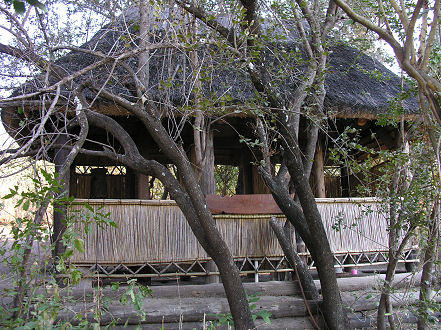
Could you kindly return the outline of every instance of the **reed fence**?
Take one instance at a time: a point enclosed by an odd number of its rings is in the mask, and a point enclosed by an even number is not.
[[[81,212],[88,212],[83,204],[88,203],[93,209],[105,213],[109,212],[112,219],[118,227],[107,226],[102,228],[93,223],[88,234],[84,234],[85,249],[84,253],[75,252],[71,260],[75,263],[126,264],[180,262],[199,260],[207,260],[208,256],[197,241],[181,211],[174,201],[126,200],[78,200],[74,201],[72,209]],[[335,254],[378,251],[387,251],[387,221],[375,199],[354,199],[341,198],[337,199],[316,199],[332,249]],[[286,220],[282,214],[274,215],[214,215],[215,220],[220,231],[235,257],[281,257],[283,253],[269,225],[270,218],[275,217],[280,221]],[[79,232],[84,232],[84,224],[78,223]]]

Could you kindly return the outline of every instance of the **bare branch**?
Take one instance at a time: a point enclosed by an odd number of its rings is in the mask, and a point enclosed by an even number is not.
[[[420,68],[423,69],[427,68],[429,63],[430,57],[432,54],[434,43],[435,38],[437,34],[439,25],[441,6],[440,4],[441,2],[440,0],[436,0],[434,6],[434,11],[433,9],[434,16],[430,25],[431,25],[431,29],[429,33],[429,36],[426,43],[426,47],[424,51],[423,57],[418,60],[422,61],[420,63]]]
[[[406,62],[409,58],[412,53],[412,57],[416,63],[416,60],[414,57],[415,48],[414,45],[414,34],[415,26],[419,17],[420,12],[426,0],[418,0],[413,10],[413,13],[410,21],[408,26],[406,30],[406,39],[404,45],[404,52],[403,57]],[[415,64],[414,61],[410,63]]]
[[[399,59],[403,59],[403,51],[401,46],[397,40],[386,30],[381,28],[364,17],[358,14],[343,0],[333,0],[350,18],[376,33],[383,39],[391,45]]]
[[[32,137],[17,151],[17,155],[19,155],[23,153],[29,151],[32,145],[41,135],[45,128],[45,126],[49,118],[53,113],[59,97],[60,95],[60,87],[58,87],[56,93],[56,94],[49,108],[45,114],[41,119],[39,124],[38,127],[33,129]]]
[[[6,16],[13,26],[17,28],[22,34],[25,37],[26,41],[20,37],[18,37],[18,40],[25,46],[29,49],[31,50],[35,49],[32,41],[27,31],[24,26],[24,24],[28,15],[29,14],[25,15],[23,22],[20,22],[17,17],[13,15],[10,11],[6,9],[2,6],[0,6],[0,11]],[[28,8],[28,14],[30,9],[31,8]]]
[[[235,35],[235,31],[224,26],[220,23],[214,18],[212,18],[207,14],[203,8],[197,5],[193,2],[188,1],[184,0],[176,0],[175,2],[181,7],[199,19],[212,29],[217,32],[228,41],[231,45],[235,45],[235,41],[236,39]]]
[[[106,64],[114,62],[119,62],[137,55],[142,52],[148,49],[150,50],[155,49],[170,48],[174,48],[178,46],[176,44],[168,43],[161,44],[153,44],[148,46],[144,48],[139,48],[119,54],[119,55],[103,57],[102,59],[90,65],[67,76],[64,74],[62,79],[50,86],[39,90],[39,91],[20,96],[8,98],[3,99],[2,102],[5,103],[17,101],[36,97],[43,94],[50,92],[57,88],[74,80],[75,79],[84,75],[88,72],[93,70]],[[9,46],[2,45],[5,46],[4,50],[10,50]],[[0,54],[2,51],[2,46],[0,43]],[[37,60],[42,58],[39,57],[32,58]],[[23,53],[16,53],[21,55]]]

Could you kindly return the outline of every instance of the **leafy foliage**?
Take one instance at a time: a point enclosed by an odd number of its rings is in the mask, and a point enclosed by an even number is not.
[[[266,310],[262,310],[256,311],[257,306],[258,308],[257,302],[260,300],[259,293],[256,293],[250,296],[247,296],[248,301],[252,315],[253,321],[259,318],[263,319],[266,324],[271,325],[271,319],[272,314]],[[230,327],[234,327],[234,322],[231,313],[220,313],[218,314],[206,314],[209,316],[217,318],[217,320],[213,322],[209,325],[209,329],[212,330],[216,329],[217,327],[221,327],[226,325]]]
[[[44,4],[37,0],[27,0],[23,1],[19,0],[5,0],[7,4],[8,3],[12,5],[17,13],[22,14],[25,12],[26,8],[26,4],[33,6],[39,9],[44,11],[46,10],[46,6]]]
[[[236,193],[236,189],[239,173],[239,168],[234,166],[224,165],[216,165],[214,172],[216,184],[216,193],[221,196],[231,196]]]
[[[22,287],[24,294],[23,299],[18,306],[0,305],[0,326],[7,328],[40,329],[46,327],[56,329],[73,328],[72,322],[78,324],[79,328],[97,327],[102,316],[108,309],[109,302],[102,296],[99,287],[94,293],[97,303],[92,310],[96,323],[89,321],[84,317],[85,313],[77,313],[71,321],[63,321],[57,320],[60,313],[65,310],[67,304],[74,304],[76,298],[72,295],[71,286],[79,283],[83,275],[81,271],[68,262],[75,252],[80,253],[84,252],[84,244],[83,235],[93,230],[94,226],[103,227],[116,225],[107,213],[102,213],[101,209],[95,210],[89,205],[85,205],[85,211],[69,211],[66,220],[67,229],[61,239],[66,247],[65,252],[56,259],[51,258],[55,243],[51,241],[52,231],[49,213],[45,215],[44,221],[36,221],[38,213],[44,204],[65,205],[69,208],[72,200],[62,193],[63,186],[58,177],[40,168],[40,174],[43,180],[38,177],[31,179],[35,187],[31,190],[21,190],[19,186],[14,186],[3,199],[17,199],[16,207],[25,210],[25,216],[16,218],[9,232],[5,229],[2,234],[3,239],[0,248],[3,266],[9,269],[7,273],[2,274],[2,280],[12,282],[11,286],[6,288],[0,292],[2,299],[14,299],[20,295]],[[151,291],[148,287],[137,284],[136,280],[129,280],[127,289],[121,297],[121,302],[131,303],[139,315],[145,318],[145,313],[142,307],[142,301]],[[62,211],[55,208],[54,212]]]

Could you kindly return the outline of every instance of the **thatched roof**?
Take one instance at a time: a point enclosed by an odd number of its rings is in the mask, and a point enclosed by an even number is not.
[[[349,118],[364,118],[371,119],[387,112],[389,101],[400,93],[401,87],[400,78],[394,74],[379,62],[353,48],[340,44],[335,44],[330,48],[329,63],[329,71],[325,81],[327,94],[325,103],[328,112],[332,112],[331,116]],[[220,50],[214,46],[202,46],[199,51],[200,60],[204,65],[207,80],[203,84],[204,96],[218,98],[228,95],[228,102],[233,105],[246,104],[255,99],[256,93],[247,75],[244,65],[230,58],[227,52]],[[149,90],[155,101],[180,106],[192,101],[191,80],[192,74],[188,59],[188,51],[175,49],[162,49],[151,52]],[[301,48],[295,39],[290,35],[287,39],[278,42],[268,54],[268,59],[275,71],[270,73],[273,79],[272,83],[283,97],[288,101],[297,81],[302,77],[295,71],[301,71],[303,58]],[[132,10],[117,22],[106,26],[80,48],[98,51],[104,54],[117,54],[136,47],[138,42],[132,25],[140,19],[136,11]],[[126,70],[119,66],[112,68],[112,63],[89,72],[79,79],[91,79],[98,84],[107,82],[107,88],[117,94],[136,101],[130,87],[134,83]],[[68,73],[73,73],[98,61],[97,57],[77,51],[73,51],[55,61],[59,66],[64,68]],[[273,49],[299,55],[291,57],[292,75],[277,76],[279,61]],[[34,91],[42,85],[39,78],[25,84],[14,92],[14,95]],[[418,113],[418,105],[416,99],[412,98],[403,102],[406,114],[411,115]],[[126,113],[99,99],[97,103],[103,112],[116,115]],[[152,35],[151,41],[160,40],[169,26],[165,22],[154,27],[155,31]],[[133,57],[127,61],[132,68],[137,69],[137,58]],[[71,92],[66,89],[62,93],[66,101],[72,99]],[[2,121],[6,119],[3,110]],[[169,85],[164,89],[164,81]],[[112,78],[108,79],[112,69]],[[88,96],[92,98],[93,94],[89,92]]]

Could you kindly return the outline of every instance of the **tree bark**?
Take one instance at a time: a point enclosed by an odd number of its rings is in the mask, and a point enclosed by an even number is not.
[[[307,178],[304,173],[301,155],[297,140],[291,132],[286,131],[285,127],[289,127],[289,122],[281,123],[280,122],[279,128],[285,138],[284,142],[286,165],[293,180],[294,186],[304,214],[305,221],[310,233],[309,237],[304,237],[303,233],[296,228],[303,239],[315,262],[320,279],[322,288],[323,302],[322,309],[328,327],[332,329],[348,329],[348,321],[346,313],[344,310],[335,274],[333,259],[333,254],[330,248],[326,233],[324,229],[320,214]],[[278,205],[283,211],[289,213],[287,209],[292,208],[292,203],[288,205]],[[288,117],[282,114],[279,118]]]
[[[88,112],[89,121],[94,125],[104,128],[115,137],[124,149],[125,155],[118,155],[111,152],[105,153],[109,158],[117,160],[137,171],[146,175],[152,175],[159,179],[183,212],[195,236],[209,255],[215,261],[220,273],[235,324],[236,329],[253,329],[254,325],[247,298],[241,282],[240,274],[227,245],[220,234],[210,211],[207,206],[206,200],[196,176],[193,170],[193,166],[182,149],[173,140],[162,125],[161,120],[152,115],[155,111],[148,106],[145,108],[122,99],[118,96],[102,90],[101,95],[120,104],[139,118],[163,152],[177,168],[180,175],[181,184],[165,166],[153,161],[144,159],[140,154],[130,135],[114,120],[110,118],[91,111]]]
[[[433,210],[428,230],[428,237],[427,244],[424,251],[423,264],[423,269],[421,277],[421,282],[419,300],[423,307],[425,305],[432,300],[433,286],[435,266],[436,256],[436,246],[438,241],[439,231],[439,217],[440,213],[439,210],[440,206],[438,201],[436,201]],[[418,330],[424,330],[429,329],[429,325],[427,321],[427,316],[429,313],[425,307],[425,313],[421,313],[419,317],[417,326]]]
[[[315,193],[316,197],[321,198],[326,198],[325,178],[324,173],[324,166],[323,147],[319,138],[317,144],[314,160],[313,171],[313,175],[315,187]]]
[[[53,218],[53,227],[52,242],[56,245],[52,251],[54,259],[60,256],[65,252],[66,248],[62,242],[62,237],[66,229],[66,221],[67,209],[66,205],[58,204],[54,205],[54,209],[58,209],[58,211],[54,211]],[[70,190],[69,188],[70,178],[70,164],[68,169],[63,170],[65,166],[65,162],[69,154],[69,149],[60,149],[55,151],[54,161],[55,167],[55,173],[57,173],[59,182],[63,185],[63,191],[59,194],[61,195],[65,194],[68,195]],[[68,138],[64,135],[60,135],[57,140],[58,140],[57,144],[62,145],[69,143]]]
[[[293,248],[291,242],[291,238],[286,235],[283,227],[275,218],[271,218],[270,223],[271,227],[275,233],[285,255],[287,259],[291,266],[299,276],[300,284],[301,288],[304,293],[307,300],[319,300],[319,293],[315,285],[313,278],[306,265],[302,261],[300,257],[297,253]]]
[[[201,189],[205,195],[212,194],[216,194],[216,184],[214,174],[214,168],[215,164],[214,151],[213,132],[211,131],[206,135],[205,156],[204,166],[203,168],[201,180]]]

